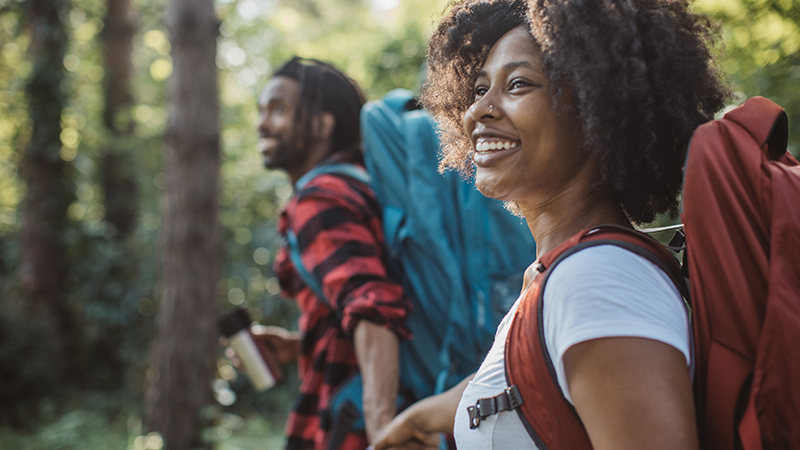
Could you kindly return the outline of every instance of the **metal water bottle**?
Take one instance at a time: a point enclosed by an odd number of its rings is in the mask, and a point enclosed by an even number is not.
[[[266,390],[274,386],[280,378],[280,374],[276,367],[264,358],[250,332],[251,320],[246,310],[242,308],[237,309],[219,319],[218,325],[222,333],[228,340],[228,344],[235,352],[241,362],[246,375],[254,389],[259,392]]]

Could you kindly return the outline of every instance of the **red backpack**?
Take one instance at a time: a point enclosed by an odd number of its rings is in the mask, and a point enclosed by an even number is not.
[[[698,127],[690,145],[684,181],[683,221],[687,247],[683,269],[689,273],[696,368],[695,395],[701,448],[708,450],[800,449],[800,164],[787,152],[788,120],[784,111],[771,101],[756,96],[722,118]],[[558,387],[543,338],[539,296],[550,272],[559,260],[584,246],[611,243],[628,248],[658,264],[679,286],[683,284],[662,248],[628,231],[604,229],[582,232],[543,257],[540,272],[514,318],[506,345],[506,375],[509,386],[505,402],[520,413],[523,423],[539,447],[562,450],[590,449],[591,445],[577,415]]]
[[[764,98],[756,96],[730,112],[722,119],[704,124],[696,130],[689,148],[684,184],[684,203],[682,217],[688,246],[687,259],[691,289],[697,365],[695,396],[702,448],[716,450],[733,449],[736,442],[745,450],[800,448],[800,165],[786,150],[788,137],[788,119],[781,107]]]

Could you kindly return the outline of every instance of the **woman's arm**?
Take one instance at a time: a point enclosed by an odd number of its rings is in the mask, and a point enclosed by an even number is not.
[[[646,338],[614,337],[590,340],[574,345],[567,350],[563,357],[569,391],[577,411],[586,429],[595,450],[651,449],[656,450],[695,450],[699,448],[690,375],[684,354],[668,344]]]
[[[384,428],[374,442],[373,446],[374,450],[381,450],[388,447],[412,444],[416,447],[430,448],[438,448],[439,438],[437,433],[448,433],[453,431],[456,410],[461,397],[469,381],[473,378],[474,374],[467,377],[448,391],[418,401],[401,413],[390,423]]]

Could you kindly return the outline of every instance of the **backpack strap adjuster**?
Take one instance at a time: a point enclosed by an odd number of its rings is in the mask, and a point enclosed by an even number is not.
[[[500,394],[494,397],[482,398],[477,401],[475,405],[471,405],[467,409],[469,416],[470,429],[475,429],[479,427],[481,421],[490,416],[505,411],[514,410],[523,404],[524,402],[516,385],[509,386]]]

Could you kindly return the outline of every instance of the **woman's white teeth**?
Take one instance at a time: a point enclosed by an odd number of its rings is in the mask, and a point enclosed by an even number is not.
[[[484,141],[476,143],[476,151],[483,151],[504,149],[508,149],[515,148],[518,144],[515,142],[510,142],[506,141],[502,142],[489,142]]]

